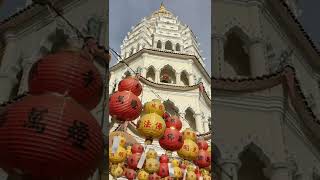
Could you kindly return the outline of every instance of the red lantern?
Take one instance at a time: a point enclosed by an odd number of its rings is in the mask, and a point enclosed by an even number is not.
[[[166,129],[163,136],[159,139],[159,143],[162,148],[166,150],[173,151],[179,150],[183,145],[183,140],[182,133],[177,130],[173,128],[166,128]]]
[[[200,172],[199,167],[196,167],[195,171],[194,171],[196,175],[197,180],[200,180],[201,173]]]
[[[130,155],[127,160],[128,167],[132,169],[137,169],[137,166],[139,161],[141,157],[141,154],[140,153],[136,153],[131,155]]]
[[[142,145],[140,144],[133,144],[132,149],[131,150],[133,154],[138,153],[143,153],[144,149]]]
[[[112,117],[115,118],[120,121],[131,121],[139,117],[142,110],[142,105],[140,99],[136,95],[129,91],[118,91],[111,95],[111,96],[109,100],[109,112]]]
[[[198,144],[199,149],[207,150],[208,148],[208,143],[203,139],[197,141],[197,146]]]
[[[163,154],[164,155],[161,155],[159,160],[160,162],[160,167],[158,173],[158,175],[162,178],[169,176],[169,172],[168,165],[169,159],[167,155]]]
[[[160,180],[160,175],[159,177],[156,173],[152,173],[154,174],[149,175],[148,180]]]
[[[62,96],[51,94],[45,94],[38,96],[27,96],[20,100],[7,106],[5,111],[0,116],[1,121],[0,128],[0,166],[10,173],[17,173],[17,171],[30,176],[36,179],[50,179],[53,177],[60,179],[86,179],[95,171],[99,164],[103,155],[103,137],[100,126],[95,119],[90,113],[71,98],[67,98]]]
[[[132,169],[126,169],[125,173],[125,177],[129,180],[131,180],[135,179],[136,175],[136,172]]]
[[[137,78],[130,76],[120,81],[118,85],[118,91],[130,91],[136,95],[137,96],[139,96],[141,94],[142,90],[142,86]]]
[[[55,92],[60,94],[64,94],[66,93],[73,98],[80,104],[84,106],[90,110],[97,106],[100,101],[102,95],[103,85],[100,73],[93,63],[80,55],[80,53],[72,52],[68,52],[60,52],[55,54],[49,55],[39,60],[32,68],[30,72],[29,81],[29,89],[31,94],[41,94],[47,92]]]
[[[179,117],[174,115],[174,116],[167,117],[165,120],[166,126],[168,128],[173,127],[178,130],[181,130],[182,126],[182,123]]]
[[[166,118],[170,117],[169,113],[165,112],[163,115],[163,119],[168,119]]]

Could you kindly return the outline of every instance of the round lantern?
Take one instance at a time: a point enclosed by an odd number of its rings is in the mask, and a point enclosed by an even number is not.
[[[137,179],[140,180],[148,180],[149,174],[150,173],[148,173],[142,169],[138,172],[137,177]]]
[[[184,159],[189,160],[191,161],[196,159],[199,151],[197,144],[195,142],[196,135],[195,134],[192,130],[188,128],[183,132],[183,136],[184,142],[182,148],[178,151],[177,152],[180,157]]]
[[[132,152],[133,154],[138,153],[143,153],[144,149],[142,145],[137,143],[135,144],[133,144],[132,148]]]
[[[126,169],[125,172],[125,177],[129,180],[134,180],[134,179],[136,176],[136,172],[132,169]]]
[[[159,180],[162,178],[160,176],[155,173],[154,173],[150,175],[149,176],[148,180]]]
[[[90,110],[97,106],[100,101],[102,94],[103,88],[103,84],[101,76],[98,70],[95,66],[92,61],[86,59],[77,52],[67,51],[64,51],[53,54],[44,57],[34,64],[30,72],[29,81],[29,90],[31,94],[41,94],[47,92],[55,92],[61,94],[67,94],[73,98],[80,104]]]
[[[130,121],[134,120],[139,117],[142,110],[142,105],[140,99],[130,91],[118,91],[111,95],[110,99],[109,100],[109,112],[112,117],[120,121]]]
[[[175,159],[174,158],[171,162],[174,170],[174,174],[173,177],[177,179],[179,179],[183,177],[183,174],[181,168],[179,166],[180,163],[179,160]]]
[[[0,127],[0,167],[11,173],[21,173],[35,178],[46,179],[50,179],[54,177],[62,179],[84,179],[93,174],[100,162],[103,154],[103,136],[99,125],[96,120],[86,109],[70,98],[54,94],[44,94],[39,96],[34,95],[25,97],[21,100],[7,106],[4,113],[0,115],[1,122]]]
[[[162,118],[165,112],[165,108],[163,104],[162,104],[160,100],[156,99],[151,100],[153,101],[147,102],[144,106],[144,113],[155,113],[161,116]]]
[[[198,140],[197,144],[199,148],[199,152],[195,161],[193,162],[201,168],[205,168],[210,166],[211,160],[210,156],[207,150],[208,149],[208,145],[206,141],[202,139]]]
[[[124,171],[124,170],[121,166],[121,164],[115,164],[117,165],[112,165],[111,168],[111,175],[115,178],[121,177],[123,175]]]
[[[114,136],[120,136],[124,138],[126,143],[122,146],[129,146],[137,143],[137,141],[133,136],[128,133],[124,131],[114,131],[110,133],[109,136],[109,144],[112,144],[113,142],[113,141]]]
[[[153,149],[151,149],[147,152],[145,166],[145,170],[149,173],[153,173],[158,172],[159,168],[159,162],[156,158],[157,156],[157,152]]]
[[[162,137],[159,139],[159,143],[162,148],[166,150],[172,151],[176,151],[180,149],[181,148],[183,144],[183,140],[182,133],[177,130],[178,129],[170,128],[166,128],[164,133]]]
[[[181,130],[182,126],[182,123],[179,117],[174,115],[175,116],[170,116],[165,119],[166,126],[169,127],[173,127],[178,130]]]
[[[159,171],[158,170],[158,175],[163,178],[169,176],[169,171],[168,167],[169,159],[167,155],[163,154],[164,155],[161,155],[159,160],[160,164]]]
[[[142,116],[139,120],[137,124],[137,130],[142,136],[146,137],[146,140],[152,142],[152,139],[161,137],[163,134],[166,128],[164,120],[163,121],[162,117],[155,113],[149,113],[151,114],[146,114]]]
[[[187,168],[186,180],[196,180],[197,178],[195,172],[194,173],[195,167],[194,169],[193,165],[188,165]]]
[[[119,82],[118,87],[118,91],[130,91],[136,95],[137,96],[139,96],[141,94],[142,90],[142,86],[137,78],[132,76],[129,76]]]
[[[124,162],[125,161],[127,156],[127,152],[125,148],[120,145],[119,145],[117,149],[113,154],[112,150],[112,147],[109,148],[109,158],[110,162],[115,164]]]

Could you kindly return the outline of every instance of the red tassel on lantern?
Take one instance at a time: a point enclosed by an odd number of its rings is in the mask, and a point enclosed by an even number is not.
[[[37,179],[50,179],[53,177],[61,179],[87,179],[90,175],[94,173],[100,162],[103,154],[103,137],[100,126],[92,115],[84,108],[77,103],[71,98],[50,94],[46,94],[38,96],[27,96],[20,100],[7,106],[4,112],[0,116],[1,123],[0,124],[0,166],[9,173],[15,173],[18,171]]]
[[[65,52],[59,52],[55,54],[49,55],[39,60],[32,68],[30,72],[29,81],[29,89],[31,94],[41,94],[47,92],[55,92],[61,94],[67,94],[73,98],[80,104],[90,110],[96,107],[100,100],[102,95],[103,85],[100,73],[93,63],[79,54],[81,53],[63,51]]]
[[[139,117],[142,110],[142,105],[140,99],[136,95],[129,91],[118,91],[111,95],[111,96],[109,100],[109,112],[112,117],[120,121],[131,121]]]

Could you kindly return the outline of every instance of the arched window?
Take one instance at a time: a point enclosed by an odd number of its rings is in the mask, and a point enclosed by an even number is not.
[[[176,84],[176,79],[175,70],[169,65],[167,65],[163,67],[160,72],[160,81],[164,83],[169,83]]]
[[[185,120],[187,120],[187,122],[189,125],[191,129],[196,130],[196,125],[194,116],[195,114],[195,113],[190,107],[186,109],[185,112]]]
[[[162,44],[160,40],[158,40],[157,44],[157,48],[161,49],[162,48]]]
[[[226,72],[229,75],[251,76],[250,60],[245,44],[245,39],[247,39],[246,35],[242,32],[240,28],[234,28],[228,33],[227,34],[227,41],[224,48],[224,53]]]
[[[189,84],[188,73],[187,75],[186,71],[182,71],[181,76],[180,74],[180,79],[183,84],[183,85],[188,86]]]
[[[155,70],[153,66],[150,66],[147,70],[146,77],[148,80],[155,81]]]
[[[245,147],[244,150],[239,154],[239,158],[241,162],[241,166],[238,172],[238,179],[241,180],[258,180],[256,179],[263,180],[270,180],[266,176],[263,169],[267,168],[270,162],[268,158],[267,159],[263,152],[258,146],[252,143]]]
[[[172,43],[170,41],[166,41],[165,45],[165,49],[168,50],[172,50]]]
[[[176,45],[176,51],[180,51],[180,44],[178,42]]]
[[[165,107],[166,111],[166,112],[170,114],[170,116],[177,115],[175,116],[179,116],[179,110],[175,105],[173,102],[168,99],[169,100],[164,101],[163,103]]]

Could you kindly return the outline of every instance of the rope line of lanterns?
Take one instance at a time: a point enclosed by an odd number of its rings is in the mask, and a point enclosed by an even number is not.
[[[206,141],[200,137],[192,130],[188,128],[181,132],[182,124],[179,116],[171,116],[167,113],[165,108],[160,99],[154,99],[146,103],[142,106],[141,101],[138,96],[141,94],[142,86],[139,81],[139,74],[138,77],[129,76],[119,82],[118,90],[111,95],[109,103],[110,116],[122,124],[122,129],[117,128],[117,130],[110,133],[110,141],[112,145],[109,150],[110,172],[114,178],[125,177],[130,180],[137,178],[139,180],[173,179],[199,180],[203,179],[207,180],[211,179],[210,173],[211,171],[211,150]],[[134,125],[140,136],[145,138],[145,144],[134,143],[125,147],[127,137],[129,134],[125,132],[129,122]],[[160,146],[167,152],[159,157],[152,145],[154,139],[158,139]],[[172,154],[175,150],[180,158],[173,157]],[[132,121],[140,117],[136,125]]]
[[[96,48],[87,45],[86,53],[62,52],[55,55],[43,58],[32,68],[29,84],[31,94],[14,103],[8,105],[0,117],[5,120],[0,126],[0,149],[0,158],[5,160],[1,164],[6,171],[31,176],[35,179],[87,179],[100,164],[103,151],[103,137],[101,129],[89,111],[96,106],[101,96],[103,85],[102,81],[97,74],[90,57],[83,55],[93,55],[89,52],[95,52],[94,56],[99,54]],[[110,172],[115,179],[124,175],[129,179],[136,178],[140,180],[169,179],[205,180],[210,179],[211,148],[206,143],[197,137],[195,132],[190,129],[180,132],[179,121],[181,121],[179,116],[171,118],[165,111],[164,106],[161,102],[161,98],[147,103],[143,106],[139,97],[142,87],[137,77],[121,81],[120,88],[110,97],[109,106],[110,115],[115,119],[123,124],[121,131],[114,131],[109,134],[111,140],[109,152]],[[145,136],[145,145],[136,143],[130,144],[135,141],[126,131],[127,124],[140,116],[137,126],[137,130],[141,136]],[[158,139],[167,152],[158,158],[157,152],[152,147],[152,139]],[[53,5],[48,2],[39,5],[46,5],[53,10],[75,30],[81,39],[85,36],[58,12]],[[177,151],[180,159],[171,157],[171,151]],[[171,147],[170,141],[178,142],[175,146]],[[69,76],[73,76],[72,81],[68,80]],[[60,58],[64,61],[52,61]],[[126,62],[120,61],[125,64],[132,70]],[[44,70],[53,72],[47,74]],[[8,142],[8,135],[10,135],[10,142]]]

